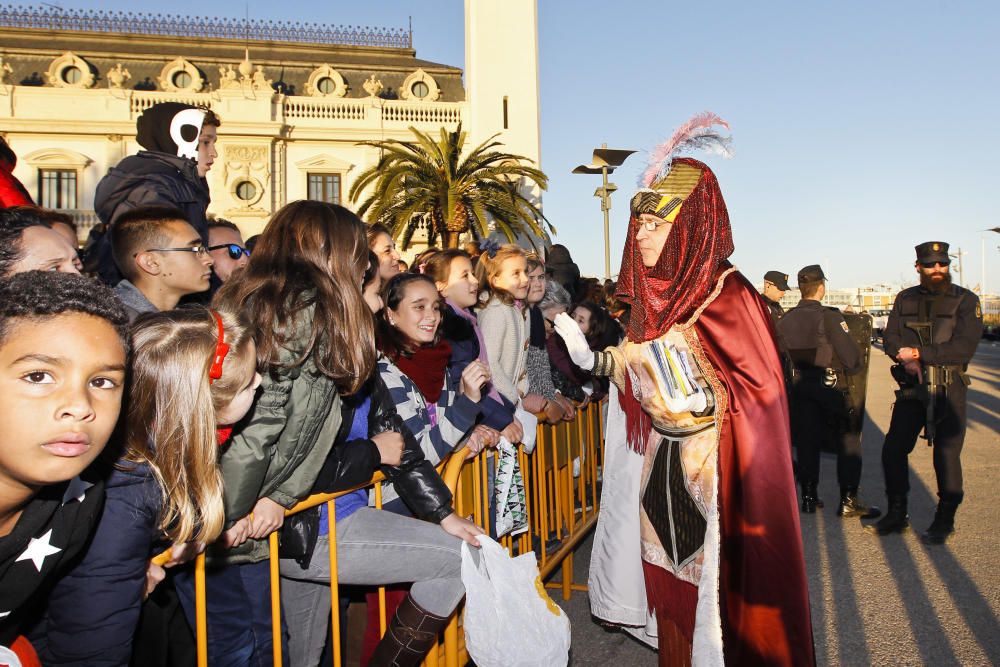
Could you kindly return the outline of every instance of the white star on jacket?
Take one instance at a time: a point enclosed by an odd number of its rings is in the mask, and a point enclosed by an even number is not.
[[[53,530],[49,529],[44,535],[39,538],[31,538],[28,546],[22,554],[17,558],[15,562],[19,562],[25,560],[31,560],[36,568],[37,572],[41,572],[44,561],[48,556],[53,555],[62,551],[62,549],[51,545],[50,542]]]

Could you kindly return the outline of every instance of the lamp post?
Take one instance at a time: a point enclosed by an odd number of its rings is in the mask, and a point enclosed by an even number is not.
[[[600,198],[604,224],[605,274],[605,279],[610,279],[611,275],[610,266],[610,221],[609,214],[611,205],[609,196],[618,189],[616,185],[608,181],[608,175],[624,162],[630,155],[637,151],[624,149],[608,149],[605,142],[601,147],[594,149],[591,164],[577,166],[571,173],[578,174],[602,174],[602,186],[595,190],[594,196]]]
[[[964,255],[968,254],[967,252],[963,252],[959,246],[957,249],[957,253],[953,253],[949,254],[949,258],[954,258],[958,260],[959,285],[963,287],[965,286],[963,260]]]

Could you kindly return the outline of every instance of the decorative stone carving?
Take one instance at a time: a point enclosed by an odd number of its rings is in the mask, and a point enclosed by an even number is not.
[[[204,86],[205,81],[199,69],[186,59],[182,57],[178,57],[163,68],[158,79],[158,85],[161,90],[173,92],[200,92]]]
[[[48,84],[55,87],[70,88],[92,88],[96,79],[93,69],[87,62],[72,52],[67,52],[53,60],[45,75]]]
[[[266,184],[270,182],[270,154],[268,145],[237,144],[223,146],[223,163],[222,178],[235,206],[232,211],[250,212],[261,210],[256,206],[263,198],[267,191]],[[248,197],[239,197],[240,186],[248,182],[253,187],[243,187],[242,194],[252,190],[252,195]]]
[[[384,89],[384,86],[381,81],[377,78],[375,74],[372,74],[370,78],[363,83],[363,87],[370,97],[378,97]]]
[[[9,75],[12,74],[12,69],[9,63],[6,62],[2,55],[0,55],[0,84],[6,83],[6,80]]]
[[[267,79],[261,65],[257,65],[252,77],[251,84],[252,89],[257,92],[273,92],[272,83],[272,79]]]
[[[237,77],[237,72],[233,68],[231,64],[224,67],[219,67],[220,79],[219,90],[238,89],[241,87]]]
[[[405,100],[416,101],[434,101],[438,100],[441,94],[439,87],[434,78],[421,68],[410,74],[403,82],[400,88],[400,97]]]
[[[106,77],[110,88],[117,89],[122,89],[127,81],[131,79],[131,75],[129,71],[123,67],[121,63],[117,63],[115,67],[110,69],[107,73]]]
[[[313,70],[305,85],[305,94],[316,97],[344,97],[349,89],[342,75],[330,65],[322,65]]]

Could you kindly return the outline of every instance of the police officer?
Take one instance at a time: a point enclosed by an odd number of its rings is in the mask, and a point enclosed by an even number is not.
[[[939,500],[933,521],[921,537],[926,543],[941,544],[954,532],[954,515],[963,498],[963,483],[960,456],[966,428],[966,369],[975,352],[982,333],[982,314],[979,299],[974,293],[952,283],[949,271],[949,244],[942,242],[927,242],[916,246],[916,269],[920,277],[920,285],[900,291],[889,315],[884,334],[884,352],[898,362],[892,373],[900,386],[882,452],[882,461],[889,506],[886,516],[870,528],[880,535],[901,532],[908,528],[907,495],[909,488],[908,455],[913,449],[922,428],[931,434]]]
[[[784,310],[779,302],[789,288],[787,281],[789,276],[779,271],[771,270],[764,274],[764,288],[762,293],[762,297],[769,309],[772,321],[775,325],[784,314]]]
[[[809,265],[800,270],[797,277],[802,299],[778,321],[777,326],[782,346],[792,366],[792,382],[789,391],[793,445],[797,448],[798,474],[802,492],[802,512],[813,513],[824,505],[817,493],[821,444],[824,438],[833,437],[838,459],[837,474],[841,492],[841,501],[837,512],[839,516],[872,518],[880,514],[879,509],[867,507],[857,496],[862,467],[860,437],[848,437],[849,404],[846,375],[866,371],[862,353],[850,335],[843,315],[835,308],[822,306],[821,301],[825,294],[825,275],[819,265]]]

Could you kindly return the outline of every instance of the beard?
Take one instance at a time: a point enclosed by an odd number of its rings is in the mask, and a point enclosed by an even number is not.
[[[943,293],[949,289],[952,283],[952,279],[950,273],[938,274],[927,274],[921,273],[920,278],[920,283],[922,287],[933,294],[939,294]]]

